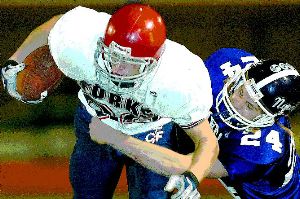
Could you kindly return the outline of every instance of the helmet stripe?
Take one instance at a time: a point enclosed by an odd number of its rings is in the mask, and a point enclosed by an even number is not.
[[[260,89],[269,83],[280,78],[285,77],[290,75],[299,76],[299,73],[295,70],[285,70],[281,71],[272,75],[271,75],[268,77],[264,79],[257,83],[257,88]]]

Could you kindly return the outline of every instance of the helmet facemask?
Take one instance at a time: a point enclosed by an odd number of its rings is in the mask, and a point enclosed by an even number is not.
[[[249,65],[241,71],[239,72],[225,84],[223,88],[218,95],[216,101],[216,109],[222,120],[230,127],[240,130],[252,128],[259,128],[273,125],[275,121],[275,117],[288,114],[295,110],[300,104],[300,100],[299,96],[300,90],[300,76],[297,70],[292,66],[286,62],[275,60],[262,60],[254,64]],[[261,114],[250,120],[241,115],[234,107],[233,102],[236,103],[237,101],[232,101],[232,96],[242,84],[245,88],[245,92],[249,95],[246,97],[259,106]],[[240,105],[239,111],[242,107]]]
[[[273,124],[275,115],[271,114],[268,110],[266,110],[260,100],[263,96],[263,95],[257,87],[254,79],[247,80],[246,76],[247,72],[247,67],[233,77],[225,84],[223,88],[218,95],[216,99],[216,109],[222,121],[232,128],[239,130],[244,130],[269,126]],[[243,85],[245,86],[246,90],[253,101],[258,104],[261,109],[263,113],[257,116],[253,119],[248,119],[239,113],[234,106],[232,102],[231,96]]]
[[[145,81],[146,76],[149,77],[154,72],[157,67],[158,63],[157,59],[150,57],[135,57],[131,56],[131,48],[124,47],[117,44],[116,42],[112,41],[109,46],[106,46],[103,41],[103,38],[100,37],[97,43],[97,48],[94,56],[96,68],[97,82],[105,89],[118,94],[122,94],[134,92],[138,88],[139,88],[143,81]],[[117,67],[117,66],[121,64],[128,65],[135,65],[138,69],[138,74],[124,75],[113,74],[112,71],[113,66]]]

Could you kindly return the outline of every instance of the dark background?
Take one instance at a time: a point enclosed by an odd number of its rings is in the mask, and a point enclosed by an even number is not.
[[[275,57],[287,60],[295,65],[300,65],[299,55],[300,45],[300,2],[299,5],[273,5],[263,6],[259,5],[245,6],[214,6],[210,5],[204,6],[168,6],[164,5],[160,6],[154,6],[161,14],[165,20],[168,32],[168,38],[176,41],[186,46],[195,53],[204,58],[217,49],[221,47],[236,47],[243,48],[255,54],[259,57]],[[1,63],[11,55],[31,31],[37,26],[49,19],[54,15],[64,13],[75,6],[61,7],[1,7],[0,3],[0,23],[1,27],[0,36]],[[111,13],[121,6],[118,5],[114,6],[92,6],[90,7],[100,11]]]
[[[300,4],[298,5],[228,5],[176,5],[153,5],[156,10],[160,12],[164,19],[168,30],[168,38],[184,45],[203,59],[216,50],[222,47],[235,47],[244,49],[251,52],[259,58],[273,58],[285,60],[300,70],[300,60],[299,56],[300,46]],[[66,78],[53,95],[47,98],[44,103],[37,105],[26,105],[14,100],[4,92],[1,84],[0,87],[0,120],[2,124],[26,125],[28,124],[43,125],[53,121],[56,122],[72,122],[73,112],[77,102],[77,95],[78,87],[75,82]],[[58,7],[60,6],[42,7],[23,6],[17,7],[1,7],[0,3],[0,63],[2,63],[11,56],[18,47],[32,30],[36,27],[49,19],[54,15],[62,14],[75,6],[70,6]],[[120,5],[94,6],[89,7],[112,14]]]

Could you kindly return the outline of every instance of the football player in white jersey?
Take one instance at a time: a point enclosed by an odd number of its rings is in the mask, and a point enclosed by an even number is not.
[[[172,198],[200,198],[200,194],[197,188],[198,184],[208,173],[212,163],[216,160],[218,153],[217,139],[211,129],[208,120],[212,103],[211,84],[208,72],[200,58],[192,53],[182,45],[167,39],[164,21],[158,13],[149,6],[140,4],[128,4],[119,9],[112,15],[83,7],[77,7],[62,15],[54,17],[34,30],[12,56],[6,66],[9,70],[1,70],[5,73],[23,61],[24,57],[38,47],[48,43],[52,55],[59,69],[67,76],[77,81],[81,88],[78,94],[80,102],[75,115],[75,132],[77,139],[70,162],[70,178],[74,193],[74,198],[112,198],[123,166],[126,165],[130,198],[167,198],[170,192]],[[195,150],[191,155],[183,155],[176,151],[178,146],[171,133],[174,123],[180,125],[194,142]],[[8,78],[4,73],[3,77]]]

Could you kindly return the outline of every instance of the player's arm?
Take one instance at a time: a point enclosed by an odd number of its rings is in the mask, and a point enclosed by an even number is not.
[[[218,147],[217,140],[210,127],[208,120],[206,119],[201,123],[190,129],[186,130],[186,132],[194,142],[196,147],[194,152],[188,155],[183,155],[166,148],[140,140],[115,130],[101,122],[95,116],[90,124],[90,135],[92,139],[100,144],[108,144],[120,151],[147,168],[152,170],[157,173],[171,177],[165,188],[166,191],[171,192],[175,189],[180,190],[171,198],[182,197],[186,194],[186,196],[198,198],[200,194],[197,189],[199,183],[208,173],[211,166],[217,158],[219,148]],[[102,132],[98,132],[100,128]]]
[[[31,32],[20,46],[16,51],[10,58],[10,60],[13,60],[19,63],[23,62],[26,56],[39,47],[40,47],[47,44],[48,42],[48,36],[52,28],[58,20],[62,15],[58,15],[53,17],[49,20],[36,28]]]
[[[48,21],[34,29],[28,36],[12,56],[1,66],[0,71],[0,76],[2,80],[4,87],[10,95],[18,100],[22,101],[26,103],[38,103],[42,101],[47,95],[47,90],[40,93],[40,99],[27,99],[26,101],[23,95],[17,91],[17,80],[21,71],[22,71],[26,68],[27,64],[24,63],[24,60],[27,56],[38,48],[47,44],[48,36],[50,31],[57,21],[62,15],[59,15],[54,17]],[[25,77],[28,78],[35,73],[35,67],[32,72],[32,69],[24,75],[18,79]],[[53,86],[57,83],[54,80]],[[41,81],[40,84],[44,84]],[[50,88],[52,85],[49,85]],[[35,60],[32,61],[35,62]],[[34,80],[29,80],[32,81]]]
[[[128,135],[122,133],[114,129],[100,121],[97,117],[93,117],[91,122],[89,126],[91,139],[100,144],[108,144],[122,152],[128,156],[142,165],[153,171],[162,175],[169,176],[173,174],[181,174],[187,170],[190,166],[192,161],[192,155],[183,155],[175,152],[171,150],[154,144],[143,141]]]
[[[218,144],[217,139],[210,126],[209,123],[208,119],[205,119],[204,121],[194,127],[189,129],[184,129],[187,134],[193,141],[195,145],[195,151],[193,152],[192,161],[190,167],[189,166],[188,171],[192,172],[197,178],[199,182],[203,180],[204,177],[208,174],[211,167],[213,165],[217,158],[219,152],[219,148]]]
[[[184,130],[194,143],[195,149],[193,153],[190,167],[183,173],[179,175],[172,175],[169,180],[165,187],[165,191],[172,192],[171,199],[180,198],[200,198],[200,194],[197,188],[200,182],[203,178],[207,176],[213,164],[216,160],[219,152],[219,148],[217,140],[209,124],[208,119],[205,119],[204,121],[190,129]]]
[[[188,170],[189,170],[195,174],[200,182],[208,172],[211,166],[216,159],[218,154],[218,147],[216,139],[210,128],[208,121],[206,120],[191,129],[187,130],[187,132],[191,137],[195,143],[196,149],[192,154],[187,155],[183,155],[166,148],[143,141],[115,130],[101,122],[98,118],[94,117],[90,125],[90,135],[93,140],[100,144],[108,144],[119,150],[146,167],[154,171],[163,175],[168,176],[175,174],[181,174]],[[102,132],[98,132],[100,128]]]

